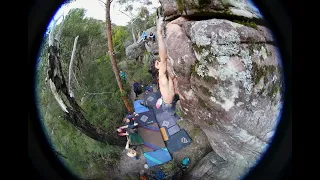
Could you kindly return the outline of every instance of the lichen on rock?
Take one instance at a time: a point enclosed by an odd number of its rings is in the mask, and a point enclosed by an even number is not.
[[[168,65],[176,74],[178,78],[178,88],[186,100],[181,100],[181,112],[193,123],[200,126],[207,136],[210,143],[216,154],[212,161],[220,159],[223,163],[218,166],[211,165],[207,173],[200,178],[211,177],[218,179],[237,179],[253,165],[260,157],[272,136],[281,104],[281,73],[278,61],[280,60],[275,46],[271,43],[272,39],[264,27],[260,26],[256,28],[248,27],[245,23],[241,24],[223,19],[210,19],[200,21],[192,20],[167,28],[166,42],[168,55],[170,59]],[[244,10],[248,7],[233,3],[239,9]],[[201,174],[200,169],[196,168],[191,174]],[[226,4],[224,8],[233,5],[226,1],[221,4]]]

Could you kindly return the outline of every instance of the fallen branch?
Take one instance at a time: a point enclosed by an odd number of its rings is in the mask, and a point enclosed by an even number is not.
[[[65,120],[86,135],[91,138],[106,144],[121,146],[126,142],[119,137],[120,136],[116,136],[114,132],[106,131],[106,129],[95,126],[89,122],[84,115],[82,109],[73,97],[70,95],[69,88],[66,82],[62,69],[60,51],[60,45],[59,38],[53,38],[53,30],[49,34],[50,40],[49,38],[48,61],[48,65],[49,67],[47,72],[49,81],[50,87],[55,98],[59,105],[63,111],[63,119]],[[62,94],[66,99],[66,104],[62,98]],[[71,75],[72,71],[70,71],[68,75]],[[72,61],[71,63],[71,70],[72,68]]]
[[[61,97],[58,93],[54,84],[50,78],[49,81],[49,82],[51,90],[56,100],[60,106],[63,111],[67,113],[69,113],[67,109],[67,107],[63,101]]]
[[[76,47],[79,36],[77,36],[74,41],[73,49],[70,62],[69,67],[69,80],[68,84],[69,88],[70,97],[74,97],[74,94],[71,87],[71,81],[72,67],[74,59],[75,51],[76,51]]]

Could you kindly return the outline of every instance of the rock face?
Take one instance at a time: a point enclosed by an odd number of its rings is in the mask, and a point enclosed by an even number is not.
[[[133,43],[135,44],[132,44],[127,47],[126,48],[126,58],[127,56],[128,60],[132,60],[136,59],[140,56],[142,56],[146,49],[145,50],[145,46],[144,43],[138,43],[140,44]]]
[[[223,159],[223,166],[213,164],[211,168],[215,179],[235,179],[243,174],[259,159],[273,134],[275,126],[281,105],[281,71],[276,47],[271,44],[272,38],[267,29],[262,27],[256,29],[226,20],[218,19],[199,21],[187,21],[180,26],[176,24],[167,24],[166,42],[168,57],[168,69],[177,76],[179,92],[187,99],[180,102],[181,108],[187,119],[200,126],[206,134],[211,145],[216,154],[215,159]],[[189,175],[192,177],[202,173],[195,170]],[[210,155],[204,164],[212,160]],[[203,167],[198,169],[203,172]],[[235,166],[239,169],[234,170]]]
[[[251,9],[246,0],[159,0],[164,10],[164,14],[166,17],[166,19],[171,19],[178,16],[185,15],[191,16],[212,15],[217,15],[221,14],[226,15],[233,15],[240,16],[248,18],[259,18],[259,16],[256,12]]]
[[[126,57],[130,60],[132,60],[138,58],[139,56],[143,56],[145,51],[147,51],[151,53],[151,54],[155,54],[158,53],[158,44],[156,40],[155,42],[151,42],[145,43],[142,42],[138,44],[135,44],[127,45],[127,41],[125,45],[126,49]],[[155,26],[146,30],[146,31],[149,35],[151,31],[152,32],[155,34],[156,34],[156,28]]]
[[[186,180],[200,180],[225,179],[239,179],[242,177],[238,175],[243,172],[244,167],[241,167],[226,161],[213,151],[209,153],[206,156],[200,160],[185,179]]]
[[[263,154],[275,130],[277,121],[282,106],[281,95],[282,85],[280,61],[278,52],[269,29],[263,26],[257,25],[249,27],[229,20],[211,18],[213,19],[197,21],[191,20],[178,24],[167,24],[165,40],[168,57],[168,71],[176,76],[178,81],[178,89],[186,100],[180,100],[180,106],[185,119],[201,127],[207,136],[213,150],[195,166],[189,174],[188,179],[239,179],[256,163]],[[223,1],[215,0],[204,1],[176,0],[160,0],[165,14],[169,19],[183,14],[194,15],[201,12],[196,7],[206,4],[204,11],[227,13],[248,18],[257,17],[244,0]],[[183,12],[181,8],[179,3],[183,5]]]

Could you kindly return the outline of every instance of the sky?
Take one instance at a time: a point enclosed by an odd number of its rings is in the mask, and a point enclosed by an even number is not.
[[[103,3],[102,3],[98,0],[75,0],[75,1],[69,4],[62,6],[56,13],[53,19],[57,19],[62,15],[67,15],[67,13],[71,10],[69,9],[78,8],[83,8],[87,10],[86,15],[86,17],[90,17],[101,20],[105,21],[105,8]],[[117,25],[120,25],[125,26],[130,20],[130,18],[119,11],[120,6],[117,3],[113,2],[111,3],[110,12],[111,22]],[[149,7],[156,7],[160,6],[159,1],[160,0],[150,0],[153,4]],[[139,6],[139,4],[135,4],[134,8],[140,7]],[[49,26],[50,28],[52,25],[52,20]],[[105,2],[105,0],[101,1]],[[60,22],[62,19],[61,17]]]
[[[75,0],[75,1],[69,4],[62,6],[56,13],[53,19],[57,19],[62,15],[67,15],[67,13],[71,10],[69,9],[78,8],[83,8],[87,10],[86,16],[105,21],[105,8],[103,3],[102,3],[98,0]],[[129,22],[130,18],[123,14],[119,11],[120,6],[116,3],[112,1],[110,10],[111,22],[117,25],[121,25],[124,26]],[[150,0],[153,4],[149,7],[156,7],[160,6],[159,0]],[[253,4],[251,0],[248,0],[249,4],[253,10],[258,12],[258,10]],[[53,23],[53,21],[51,21],[48,27],[48,29],[50,29]],[[135,4],[134,8],[138,8],[140,4]],[[57,23],[59,23],[63,19],[61,18]],[[105,0],[101,1],[105,2]]]

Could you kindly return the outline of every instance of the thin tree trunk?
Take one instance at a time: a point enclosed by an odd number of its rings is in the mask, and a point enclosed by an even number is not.
[[[134,31],[133,27],[133,23],[131,27],[132,27],[132,32],[134,43],[136,43],[137,42]]]
[[[77,36],[74,41],[74,43],[72,53],[70,62],[69,67],[69,79],[68,83],[70,96],[73,97],[74,97],[74,95],[71,85],[71,80],[72,68],[75,54],[76,48],[77,43],[79,36]]]
[[[119,89],[122,94],[123,94],[124,90],[123,87],[119,74],[119,70],[117,66],[116,60],[114,54],[113,44],[112,39],[111,29],[110,10],[110,0],[106,0],[106,29],[108,44],[110,58],[111,60],[112,68],[114,72]],[[122,98],[123,98],[124,104],[128,112],[133,112],[133,109],[126,96],[127,95],[123,95]]]

